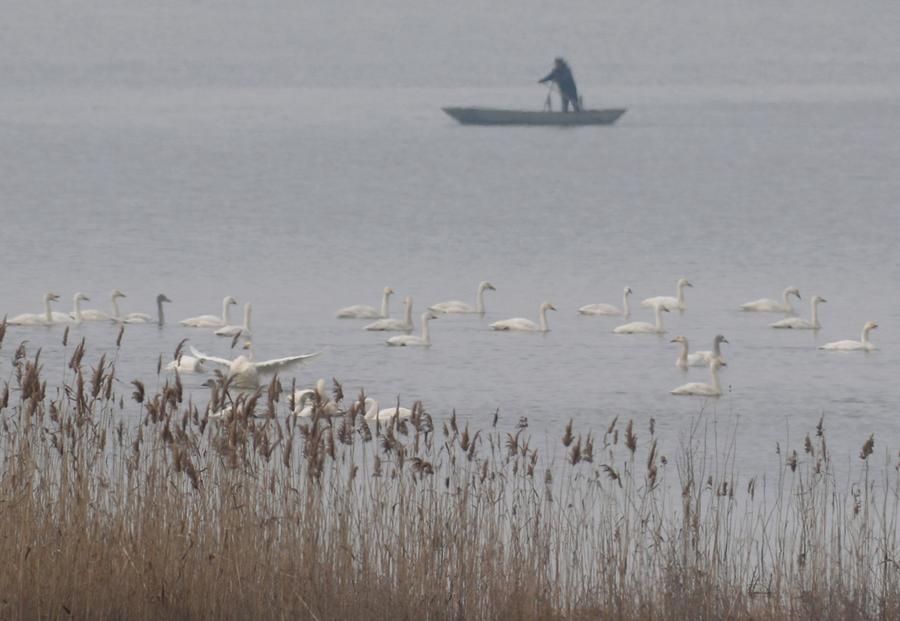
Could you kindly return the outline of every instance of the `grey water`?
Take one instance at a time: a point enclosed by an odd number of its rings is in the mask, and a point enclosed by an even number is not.
[[[832,450],[851,460],[871,432],[879,449],[896,451],[900,428],[900,252],[896,240],[900,223],[900,6],[890,2],[707,3],[647,1],[488,4],[464,1],[146,3],[131,0],[114,4],[38,2],[5,5],[7,29],[0,41],[0,313],[39,312],[45,290],[62,295],[57,310],[68,310],[76,290],[92,296],[85,307],[107,309],[112,288],[124,290],[123,312],[152,312],[159,291],[172,298],[166,327],[128,326],[118,361],[118,376],[155,382],[158,355],[168,359],[183,337],[206,352],[229,357],[230,340],[176,325],[180,318],[219,311],[223,295],[254,303],[254,350],[258,359],[322,350],[326,354],[296,373],[300,385],[336,376],[351,396],[362,387],[383,404],[421,399],[433,414],[457,413],[476,427],[487,425],[496,408],[507,428],[526,415],[533,431],[555,439],[570,418],[580,430],[604,428],[614,416],[634,420],[642,431],[652,416],[662,439],[672,447],[696,417],[735,432],[741,469],[750,469],[787,439],[795,449],[823,415]],[[536,84],[560,53],[569,59],[588,107],[627,107],[617,126],[606,128],[473,128],[458,126],[439,109],[448,104],[540,109],[547,92]],[[393,314],[411,294],[415,313],[444,299],[473,300],[480,280],[492,281],[485,317],[444,317],[432,322],[432,348],[389,349],[385,334],[364,332],[363,322],[334,319],[337,308],[362,303],[378,306],[382,287],[394,287]],[[632,286],[635,302],[652,295],[672,295],[679,277],[691,279],[686,313],[665,316],[666,335],[614,335],[619,318],[581,318],[576,308],[595,301],[620,304],[622,287]],[[706,369],[676,370],[674,335],[687,335],[694,349],[708,349],[717,332],[728,337],[721,399],[671,397],[669,390],[687,381],[709,381]],[[779,315],[740,313],[737,305],[761,297],[777,297],[788,284],[801,288],[800,316],[814,294],[824,297],[820,332],[772,330]],[[48,373],[63,366],[62,328],[10,327],[0,358],[0,377],[9,377],[12,349],[21,339],[43,349]],[[556,304],[547,335],[493,333],[489,322],[518,315],[534,319],[543,300]],[[867,320],[877,320],[876,352],[840,354],[816,350],[823,342],[855,338]],[[114,348],[116,326],[89,323],[72,329],[72,338],[86,336],[93,360]],[[652,320],[651,313],[636,308],[630,320]]]

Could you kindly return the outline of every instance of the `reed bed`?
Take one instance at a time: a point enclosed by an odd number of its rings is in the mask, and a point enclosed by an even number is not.
[[[318,619],[900,619],[900,571],[897,526],[900,485],[897,454],[874,450],[875,437],[862,437],[860,457],[837,473],[821,422],[798,447],[779,449],[778,477],[739,477],[735,471],[733,438],[719,441],[697,421],[674,446],[665,449],[652,424],[638,431],[631,422],[615,420],[596,432],[565,426],[555,451],[539,450],[525,418],[504,427],[495,416],[476,431],[456,419],[436,420],[417,402],[410,420],[371,424],[362,418],[362,397],[345,399],[337,381],[333,387],[347,414],[298,421],[277,382],[254,393],[238,393],[220,375],[205,404],[194,401],[175,376],[149,391],[141,382],[124,383],[116,377],[116,355],[88,361],[84,342],[67,350],[68,366],[56,385],[47,383],[39,355],[19,346],[9,378],[0,393],[0,618],[183,619],[299,618]]]

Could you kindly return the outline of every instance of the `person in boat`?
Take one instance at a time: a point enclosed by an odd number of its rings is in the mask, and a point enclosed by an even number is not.
[[[558,87],[562,102],[562,111],[567,113],[570,101],[576,113],[581,111],[576,87],[572,72],[565,60],[561,57],[557,57],[554,62],[554,67],[552,71],[538,82],[543,83],[550,81],[554,82]]]

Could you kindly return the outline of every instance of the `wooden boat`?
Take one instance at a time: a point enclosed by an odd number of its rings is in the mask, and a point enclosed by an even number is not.
[[[624,109],[584,110],[580,112],[572,112],[566,113],[554,111],[527,111],[464,107],[444,107],[444,111],[463,125],[516,125],[539,126],[573,126],[596,125],[611,125],[627,111]]]

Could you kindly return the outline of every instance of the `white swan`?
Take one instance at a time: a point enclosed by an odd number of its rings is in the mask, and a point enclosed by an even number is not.
[[[165,370],[170,371],[175,371],[182,374],[206,373],[206,368],[203,360],[194,356],[182,355],[176,360],[171,361],[166,365]]]
[[[141,313],[129,313],[122,316],[117,315],[111,318],[113,322],[124,324],[146,324],[155,322],[158,326],[163,326],[165,322],[163,303],[169,303],[172,301],[164,294],[158,294],[156,298],[157,308],[157,318],[155,319],[149,315]],[[115,310],[118,311],[117,304]],[[121,297],[125,297],[123,294]]]
[[[682,343],[682,349],[676,360],[675,365],[683,370],[693,366],[705,366],[707,362],[702,354],[697,353],[689,354],[689,343],[686,337],[680,335],[669,341],[672,343]]]
[[[117,289],[115,289],[110,293],[111,305],[113,312],[113,316],[107,313],[97,309],[81,309],[81,321],[108,321],[114,317],[119,315],[118,311],[117,302],[117,297],[125,297],[123,293]]]
[[[256,389],[259,385],[259,378],[261,374],[271,374],[298,364],[302,364],[322,354],[322,352],[284,357],[260,362],[254,362],[250,341],[244,343],[244,349],[248,351],[247,355],[242,354],[233,360],[207,355],[190,346],[190,350],[193,356],[199,359],[228,367],[228,378],[234,378],[234,386],[240,389]]]
[[[476,295],[476,305],[473,307],[467,303],[457,300],[453,300],[439,303],[429,307],[431,311],[447,314],[459,314],[476,313],[481,315],[485,315],[484,299],[483,295],[485,290],[496,291],[495,287],[489,281],[482,281],[478,287]]]
[[[319,379],[314,389],[294,390],[294,406],[293,415],[300,417],[311,417],[315,410],[315,400],[317,396],[320,401],[321,405],[319,412],[323,415],[328,417],[337,416],[342,414],[340,407],[336,402],[330,399],[326,391],[326,383],[324,379]]]
[[[845,340],[828,343],[819,347],[819,349],[833,351],[872,351],[877,349],[869,340],[868,336],[870,331],[878,328],[878,324],[873,321],[869,321],[863,327],[860,341],[849,340]]]
[[[811,319],[807,320],[795,317],[791,317],[783,319],[771,325],[773,328],[796,329],[820,329],[821,326],[818,320],[817,311],[818,304],[827,301],[819,296],[814,296],[811,301]]]
[[[530,331],[549,332],[549,327],[546,312],[549,310],[557,310],[550,302],[544,301],[539,308],[540,325],[526,318],[513,318],[499,321],[489,324],[491,328],[498,331]]]
[[[222,336],[233,337],[240,333],[241,334],[246,337],[251,336],[251,320],[252,306],[250,303],[246,303],[244,307],[244,316],[242,325],[226,325],[214,331],[215,335]]]
[[[662,334],[665,332],[662,321],[662,312],[670,312],[668,308],[660,303],[654,306],[655,312],[655,324],[651,324],[647,322],[633,322],[616,327],[612,332],[620,334],[636,334],[640,333],[657,334]]]
[[[711,372],[712,384],[707,384],[695,382],[687,383],[672,390],[670,394],[681,396],[721,396],[721,389],[718,374],[718,369],[723,363],[718,360],[713,360],[709,367]]]
[[[382,304],[380,312],[373,307],[366,305],[356,305],[343,308],[338,310],[336,314],[337,318],[366,318],[370,319],[385,318],[389,317],[389,297],[396,292],[390,287],[385,287],[383,291]]]
[[[84,320],[80,305],[81,301],[90,301],[87,295],[81,292],[76,292],[73,297],[73,309],[72,313],[65,313],[56,311],[52,312],[52,316],[55,323],[73,323],[81,324]]]
[[[412,412],[410,409],[398,406],[383,409],[379,409],[379,405],[377,401],[366,397],[365,402],[366,410],[364,420],[376,420],[384,422],[388,422],[396,416],[400,420],[411,418]]]
[[[187,327],[210,328],[218,328],[226,326],[230,324],[230,318],[229,316],[230,306],[236,304],[236,300],[231,296],[226,296],[222,302],[222,312],[221,316],[211,315],[204,315],[188,318],[180,321],[180,324]]]
[[[595,316],[599,315],[610,316],[621,316],[628,317],[630,314],[628,296],[633,293],[630,287],[625,286],[623,296],[623,306],[621,310],[614,305],[603,303],[585,305],[579,308],[578,312],[583,315]]]
[[[404,314],[404,319],[390,318],[379,319],[372,323],[365,326],[364,330],[373,331],[398,331],[409,332],[413,330],[412,313],[412,298],[408,295],[404,300],[405,309]]]
[[[783,292],[783,303],[772,299],[761,299],[743,304],[739,307],[742,311],[765,312],[779,312],[793,315],[795,312],[790,300],[791,295],[796,296],[798,300],[802,299],[798,287],[786,287]]]
[[[721,353],[721,343],[730,343],[722,334],[714,336],[713,347],[712,351],[706,350],[697,351],[694,355],[701,357],[705,364],[711,363],[713,359],[717,359],[722,363],[721,366],[727,366],[724,358]]]
[[[664,296],[658,296],[645,299],[640,304],[645,307],[653,307],[660,305],[664,306],[668,309],[685,310],[684,287],[694,287],[687,279],[682,278],[677,282],[676,289],[676,297]]]
[[[427,311],[421,315],[422,337],[411,335],[399,335],[391,337],[386,341],[389,346],[422,346],[426,347],[431,346],[428,322],[439,317],[431,311]]]
[[[7,325],[51,325],[55,323],[50,303],[59,300],[59,295],[49,292],[44,295],[44,312],[35,314],[29,313],[19,315],[7,320]]]

